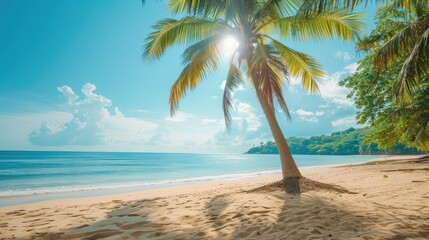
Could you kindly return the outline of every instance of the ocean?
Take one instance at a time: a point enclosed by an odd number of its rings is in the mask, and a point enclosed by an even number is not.
[[[58,152],[36,151],[0,151],[0,206],[30,202],[53,198],[84,196],[90,196],[137,191],[162,187],[208,181],[218,181],[248,178],[273,173],[280,173],[280,161],[278,155],[223,154],[195,154],[173,153],[136,153],[114,152]],[[365,162],[381,156],[360,156],[356,155],[348,156],[318,155],[293,155],[299,167],[311,167]],[[28,196],[19,199],[15,196]]]

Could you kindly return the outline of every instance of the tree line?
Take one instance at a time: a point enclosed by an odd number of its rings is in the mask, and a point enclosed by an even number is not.
[[[369,127],[357,129],[352,128],[342,131],[335,132],[330,135],[325,135],[313,136],[308,138],[304,137],[291,137],[287,139],[291,152],[294,154],[323,155],[367,155],[390,154],[415,154],[424,153],[413,147],[408,147],[401,143],[397,143],[392,146],[385,148],[380,147],[376,143],[372,142],[369,143],[365,141],[366,136],[372,131]],[[249,154],[278,154],[278,150],[276,145],[272,140],[265,143],[261,142],[259,146],[255,146],[249,149],[246,153]]]

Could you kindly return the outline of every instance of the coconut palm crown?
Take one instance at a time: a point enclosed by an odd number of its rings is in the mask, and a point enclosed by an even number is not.
[[[171,12],[183,17],[177,20],[168,18],[158,21],[153,27],[154,31],[147,37],[145,41],[143,57],[147,59],[159,59],[163,55],[167,48],[176,44],[187,46],[182,56],[183,70],[171,88],[169,103],[172,116],[177,111],[179,102],[185,95],[187,91],[193,89],[212,72],[216,70],[222,60],[226,56],[223,41],[226,36],[232,36],[240,43],[233,54],[228,54],[230,64],[223,95],[223,107],[226,125],[229,127],[231,123],[230,111],[233,107],[232,92],[247,81],[254,89],[269,124],[272,133],[279,150],[282,166],[283,177],[300,177],[301,175],[293,159],[283,134],[275,117],[275,101],[288,117],[290,117],[283,93],[283,87],[293,78],[300,79],[303,87],[313,93],[319,93],[318,83],[324,75],[321,65],[313,58],[308,55],[292,49],[283,43],[279,38],[286,42],[307,42],[311,40],[322,40],[336,38],[348,41],[356,39],[362,30],[363,17],[362,13],[350,13],[342,9],[305,16],[297,15],[297,11],[304,2],[297,0],[169,0],[168,5]]]

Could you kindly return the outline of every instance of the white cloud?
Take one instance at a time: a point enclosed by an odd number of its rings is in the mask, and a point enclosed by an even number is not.
[[[219,147],[212,144],[214,137],[218,131],[223,128],[223,119],[216,119],[202,118],[197,115],[185,114],[191,116],[186,121],[174,122],[167,118],[162,121],[156,133],[150,141],[150,145],[155,149],[160,149],[156,151],[167,152],[209,152],[214,148]]]
[[[213,99],[217,99],[218,97],[214,95],[209,98]]]
[[[300,119],[308,122],[314,122],[314,123],[318,122],[318,118],[316,117],[299,117]]]
[[[309,122],[318,122],[318,117],[324,115],[324,112],[322,111],[310,112],[312,111],[306,111],[302,109],[299,109],[295,112],[294,113],[298,115],[301,120]]]
[[[223,119],[209,119],[205,118],[201,120],[201,124],[209,124],[216,123],[220,123],[224,121]]]
[[[245,120],[247,126],[246,129],[248,131],[256,131],[261,126],[261,122],[259,121],[259,117],[255,114],[255,110],[254,109],[250,104],[238,101],[236,101],[236,108],[238,113],[242,113],[241,114]]]
[[[318,111],[314,112],[302,110],[303,109],[298,109],[296,112],[297,115],[302,116],[320,116],[324,115],[324,112],[322,111]]]
[[[325,104],[323,105],[319,105],[319,108],[327,108],[331,106],[329,104]]]
[[[123,113],[120,112],[118,108],[114,109],[115,114],[108,117],[105,121],[105,127],[104,129],[106,138],[106,142],[114,143],[135,144],[139,144],[147,142],[154,134],[156,129],[158,125],[150,122],[145,121],[139,118],[126,117]]]
[[[109,110],[112,104],[111,100],[101,95],[94,93],[96,86],[90,83],[87,83],[80,89],[84,96],[81,100],[75,92],[68,86],[59,87],[58,91],[62,93],[67,100],[67,104],[73,108],[72,118],[66,122],[50,121],[46,120],[40,124],[40,126],[32,131],[29,135],[29,141],[35,145],[48,146],[73,145],[85,145],[89,146],[106,144],[125,143],[142,143],[150,139],[155,132],[158,125],[138,118],[130,118],[121,113],[117,107],[112,115]]]
[[[348,65],[341,71],[336,72],[331,75],[326,75],[323,79],[319,85],[319,88],[321,93],[321,97],[326,99],[329,102],[337,104],[348,107],[353,107],[353,101],[346,97],[350,90],[343,86],[339,85],[340,80],[346,75],[352,74],[356,71],[357,67],[357,63],[353,63]]]
[[[49,118],[48,124],[53,124],[56,122],[63,123],[72,119],[73,115],[69,113],[61,112],[46,112],[44,113],[32,113],[16,115],[12,115],[8,114],[0,115],[0,130],[1,134],[0,141],[0,145],[2,149],[32,149],[32,144],[28,140],[28,134],[36,128],[41,127],[39,126]]]
[[[57,88],[67,104],[67,112],[58,112],[44,113],[39,115],[27,114],[17,117],[0,115],[0,130],[4,137],[0,139],[0,145],[5,149],[83,150],[88,151],[140,151],[179,152],[232,152],[243,151],[253,144],[254,140],[266,135],[261,129],[260,117],[253,107],[246,103],[235,100],[233,104],[236,111],[232,111],[234,122],[234,134],[232,138],[226,131],[224,118],[204,118],[197,115],[178,111],[174,118],[167,117],[159,119],[156,123],[147,121],[140,118],[130,117],[114,107],[111,100],[96,92],[96,87],[89,83],[83,86],[80,93],[67,86]],[[219,140],[221,134],[235,143],[231,144]],[[148,112],[145,110],[135,109],[131,112]],[[12,126],[19,126],[19,130],[15,130]]]
[[[296,93],[298,92],[296,88],[296,86],[301,85],[301,80],[300,78],[296,78],[292,76],[290,76],[290,79],[288,87],[288,91],[292,93]]]
[[[335,55],[336,58],[343,59],[345,61],[347,61],[351,59],[350,54],[347,52],[337,51]]]
[[[355,73],[358,66],[358,63],[351,63],[343,68],[343,70],[334,73],[329,75],[325,75],[318,84],[320,92],[320,96],[328,101],[328,103],[333,103],[342,107],[353,107],[353,101],[346,96],[351,91],[343,86],[339,85],[340,80],[349,75]],[[300,80],[296,79],[291,79],[291,84],[289,88],[289,92],[296,92],[295,86],[301,84]],[[318,107],[325,108],[330,106],[326,104],[325,105],[321,105]]]
[[[179,111],[175,113],[174,116],[169,116],[165,117],[165,119],[166,121],[179,123],[180,122],[184,122],[192,118],[193,117],[192,114],[190,114],[183,112]]]
[[[69,104],[72,104],[79,98],[70,87],[66,86],[61,86],[63,87],[58,87],[57,90],[62,93],[67,100],[68,105]]]
[[[143,113],[152,113],[152,111],[144,109],[135,109],[133,110],[132,111],[132,112]]]
[[[335,127],[350,127],[355,126],[357,125],[354,116],[348,116],[343,118],[342,118],[331,121],[332,126]]]
[[[229,146],[244,148],[243,150],[247,148],[256,142],[266,141],[267,140],[272,139],[271,133],[269,129],[267,124],[261,122],[261,117],[264,118],[263,115],[259,115],[256,109],[249,104],[238,100],[235,100],[233,104],[236,111],[231,111],[232,119],[232,123],[230,130],[232,131],[227,131],[224,125],[217,133],[214,140],[215,144],[223,145],[227,142]]]

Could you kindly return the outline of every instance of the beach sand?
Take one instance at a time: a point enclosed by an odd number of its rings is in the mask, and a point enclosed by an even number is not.
[[[323,191],[313,191],[304,193],[299,196],[288,195],[279,190],[263,193],[246,193],[246,191],[280,179],[280,175],[263,176],[258,178],[232,181],[204,183],[132,193],[86,198],[53,200],[0,208],[0,239],[189,239],[425,239],[429,239],[429,160],[413,158],[374,162],[362,165],[305,169],[301,172],[308,178],[321,182],[339,185],[355,193],[351,194]]]

